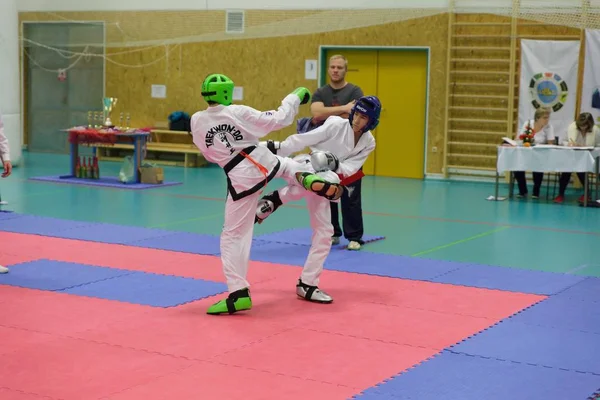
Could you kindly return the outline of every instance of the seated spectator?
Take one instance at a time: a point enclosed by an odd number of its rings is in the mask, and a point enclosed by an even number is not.
[[[528,126],[533,129],[534,135],[534,144],[545,144],[554,143],[555,137],[553,127],[549,123],[550,114],[551,110],[548,108],[538,108],[535,112],[533,120],[526,121],[521,129],[517,134],[515,139],[518,140],[520,134],[527,130]],[[519,188],[519,192],[516,197],[522,198],[527,196],[528,192],[525,171],[514,171],[514,176]],[[543,181],[544,173],[542,172],[533,172],[533,182],[534,180],[532,199],[539,199],[540,189]]]
[[[595,126],[593,117],[588,111],[580,114],[576,120],[568,126],[568,146],[575,147],[600,147],[600,129],[596,126]],[[563,203],[564,201],[565,191],[569,183],[572,173],[570,172],[565,172],[560,175],[559,182],[559,194],[554,200],[555,203]],[[587,173],[582,172],[578,172],[577,176],[582,185],[584,185],[587,178]],[[584,202],[584,197],[583,195],[579,198],[579,202]]]

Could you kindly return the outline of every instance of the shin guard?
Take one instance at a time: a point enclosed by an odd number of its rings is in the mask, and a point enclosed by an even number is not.
[[[258,205],[256,212],[255,219],[255,223],[261,224],[267,217],[277,210],[278,207],[282,205],[282,202],[279,196],[278,190],[264,196],[259,200]]]
[[[341,185],[336,183],[332,183],[327,181],[321,177],[315,174],[304,172],[298,178],[299,183],[307,190],[314,192],[316,194],[326,198],[333,201],[338,200],[342,195],[345,188]]]

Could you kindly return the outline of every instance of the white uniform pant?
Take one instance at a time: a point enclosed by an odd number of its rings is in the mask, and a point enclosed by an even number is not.
[[[250,287],[247,277],[249,261],[253,235],[255,218],[258,202],[264,193],[259,191],[235,202],[228,194],[225,205],[224,224],[220,240],[221,259],[224,273],[230,293],[241,289]],[[280,158],[281,164],[280,168],[275,176],[282,178],[289,182],[296,182],[295,173],[308,171],[308,167],[289,158]],[[311,194],[296,183],[296,188],[306,193]]]
[[[288,181],[288,185],[278,190],[280,198],[283,204],[304,198],[307,205],[312,230],[311,245],[301,276],[303,283],[313,286],[318,286],[320,277],[324,267],[324,263],[330,252],[332,243],[332,238],[334,231],[331,221],[331,213],[330,200],[306,190],[295,181],[285,179]],[[309,160],[309,155],[299,155],[293,159],[302,165],[310,172],[315,172],[308,160]],[[333,183],[339,183],[339,177],[334,173],[318,173],[325,179]]]

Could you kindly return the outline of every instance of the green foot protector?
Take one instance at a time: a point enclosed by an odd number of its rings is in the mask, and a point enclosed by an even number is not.
[[[249,292],[249,288],[246,288],[230,293],[228,297],[214,304],[207,310],[207,314],[215,315],[226,314],[233,314],[239,311],[250,310],[252,307],[252,303]]]
[[[306,172],[304,172],[297,180],[302,184],[304,188],[313,192],[330,200],[335,200],[339,199],[342,195],[344,189],[342,185],[334,183],[329,182],[324,179],[318,175]]]

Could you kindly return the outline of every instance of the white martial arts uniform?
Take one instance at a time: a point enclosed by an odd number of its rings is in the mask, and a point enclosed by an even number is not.
[[[4,132],[4,125],[2,120],[2,116],[0,113],[0,159],[4,161],[10,161],[10,152],[9,143],[7,138]],[[2,164],[0,164],[0,171],[2,168]]]
[[[9,143],[7,138],[4,132],[4,125],[2,120],[2,116],[0,113],[0,176],[3,172],[3,161],[10,161],[10,152]],[[0,273],[8,273],[9,269],[1,265],[0,266]]]
[[[281,156],[288,156],[309,147],[313,151],[329,151],[339,158],[339,167],[335,172],[341,179],[353,175],[359,171],[370,154],[375,148],[375,139],[370,131],[364,132],[355,146],[354,132],[348,119],[335,116],[331,116],[319,127],[311,131],[292,135],[280,143],[280,148],[276,153]],[[305,263],[301,279],[305,284],[318,286],[320,276],[326,259],[331,249],[333,230],[331,215],[330,200],[302,189],[297,183],[288,180],[289,185],[278,190],[279,196],[283,204],[305,197],[309,213],[311,227],[313,231],[310,251]],[[309,167],[311,172],[315,172],[310,163],[310,157],[307,153],[295,156],[294,160]],[[331,182],[339,183],[335,178],[323,173],[319,173],[323,178]]]
[[[191,117],[191,131],[194,142],[208,161],[218,164],[225,172],[227,176],[228,195],[226,201],[224,223],[220,244],[222,263],[229,291],[233,292],[250,286],[246,278],[253,233],[255,213],[262,190],[272,178],[279,177],[293,179],[296,173],[308,171],[308,168],[288,158],[275,156],[266,148],[258,145],[259,139],[271,132],[291,125],[298,112],[300,100],[296,94],[290,94],[284,98],[278,110],[263,112],[241,105],[217,105],[196,113]]]

